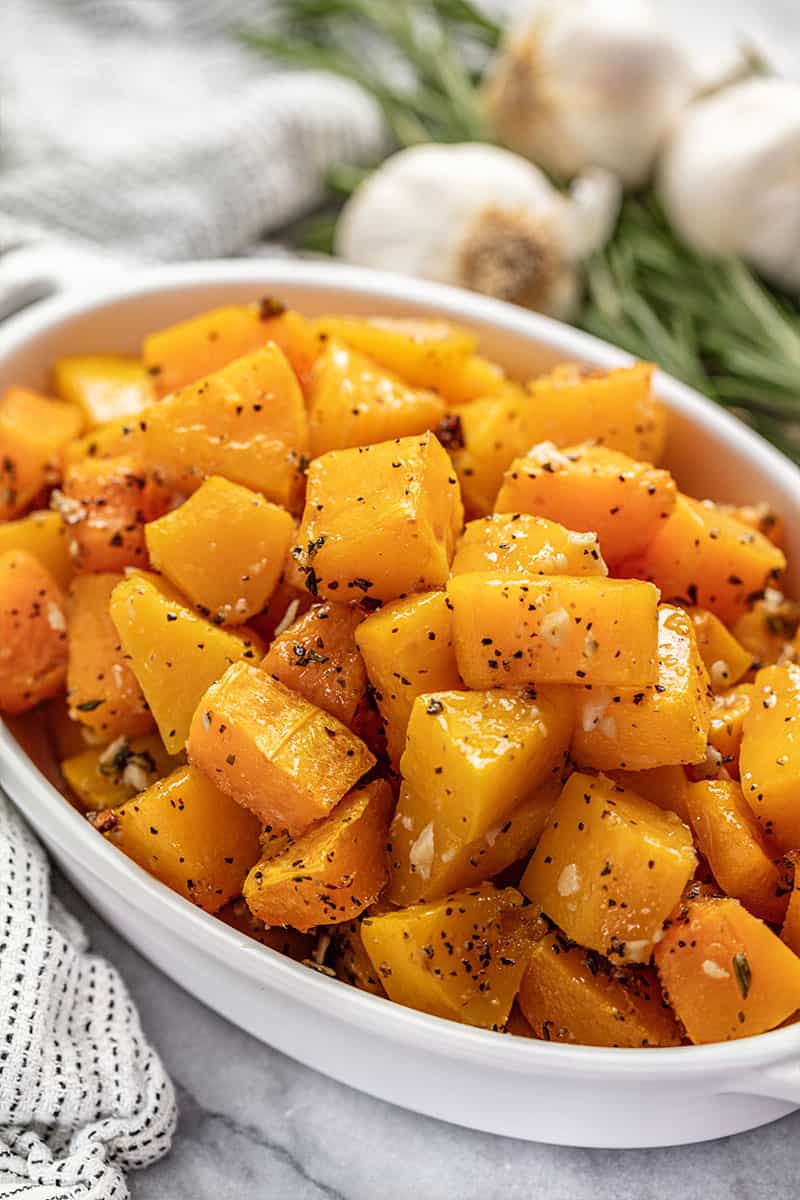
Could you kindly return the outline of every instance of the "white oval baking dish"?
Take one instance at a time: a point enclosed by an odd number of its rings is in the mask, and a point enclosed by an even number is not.
[[[731,1044],[647,1050],[620,1050],[552,1044],[484,1032],[405,1009],[331,980],[250,941],[163,887],[96,834],[43,777],[4,726],[0,725],[0,782],[27,817],[71,881],[104,918],[162,970],[222,1015],[285,1053],[345,1083],[399,1105],[469,1127],[526,1139],[589,1147],[642,1147],[695,1142],[752,1128],[780,1117],[800,1105],[800,1024]],[[14,381],[42,387],[53,358],[78,351],[136,351],[144,333],[213,306],[276,294],[305,313],[440,314],[474,328],[484,352],[526,375],[564,358],[604,368],[628,361],[624,353],[545,317],[442,286],[330,264],[252,261],[170,266],[143,273],[97,296],[54,299],[31,308],[0,328],[0,389]],[[725,501],[767,499],[786,517],[794,572],[790,587],[800,594],[800,471],[737,421],[674,380],[658,374],[656,388],[672,413],[667,461],[687,491]]]

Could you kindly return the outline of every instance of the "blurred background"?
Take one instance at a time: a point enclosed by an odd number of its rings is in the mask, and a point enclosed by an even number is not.
[[[0,7],[0,317],[58,289],[94,287],[151,262],[247,255],[334,254],[353,262],[442,280],[552,313],[651,359],[738,413],[793,457],[799,459],[800,307],[800,9],[795,0],[505,0],[37,0],[6,0]]]

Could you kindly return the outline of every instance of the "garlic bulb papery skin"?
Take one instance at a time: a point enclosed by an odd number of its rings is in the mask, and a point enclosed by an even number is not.
[[[512,152],[483,143],[458,144],[425,144],[405,149],[388,158],[351,196],[341,214],[336,228],[335,253],[352,263],[464,287],[566,319],[574,312],[580,293],[578,260],[607,242],[617,218],[621,190],[618,181],[605,171],[593,171],[575,181],[573,194],[561,194],[536,166]]]
[[[657,189],[671,224],[689,245],[706,254],[736,254],[770,281],[790,291],[800,292],[800,83],[773,77],[763,77],[741,82],[691,105],[681,118],[666,145],[657,172]]]
[[[688,52],[663,21],[657,4],[644,0],[534,0],[512,25],[489,67],[483,87],[484,108],[498,140],[560,178],[568,178],[588,166],[603,166],[616,174],[626,186],[638,186],[647,180],[660,145],[671,125],[694,94],[694,74]]]

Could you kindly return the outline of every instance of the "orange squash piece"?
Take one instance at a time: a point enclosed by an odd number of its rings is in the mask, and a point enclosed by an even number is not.
[[[458,669],[470,688],[481,688],[546,683],[643,686],[656,682],[658,641],[657,590],[646,582],[589,577],[518,575],[502,577],[484,571],[452,577],[448,584],[448,596],[453,609],[453,635]]]
[[[800,959],[763,922],[749,913],[736,899],[707,897],[690,901],[671,922],[655,951],[656,966],[669,1001],[693,1043],[709,1043],[751,1036],[775,1028],[800,1008]]]
[[[0,523],[0,554],[13,550],[22,550],[33,555],[50,574],[61,589],[66,590],[75,572],[70,553],[68,532],[64,522],[57,512],[46,510],[37,510],[20,519]]]
[[[525,957],[507,954],[503,918],[522,903],[522,896],[513,888],[498,890],[488,884],[479,889],[456,893],[430,904],[413,906],[383,915],[364,917],[361,926],[362,940],[371,961],[389,997],[396,1002],[438,1016],[486,1028],[504,1028],[525,968]]]
[[[669,473],[604,446],[586,445],[559,450],[553,443],[543,442],[530,449],[525,457],[516,459],[507,470],[495,504],[495,511],[501,513],[527,513],[559,522],[568,529],[597,535],[603,556],[610,563],[618,563],[644,550],[674,509],[677,495],[676,484]]]
[[[444,592],[425,592],[391,603],[367,617],[358,627],[355,636],[385,728],[390,759],[397,767],[405,745],[407,726],[416,697],[426,692],[461,689],[462,681],[457,669],[453,647],[451,612]]]
[[[26,712],[42,701],[58,695],[64,688],[67,669],[67,625],[64,596],[53,578],[37,559],[24,550],[11,550],[0,555],[0,712],[13,715]]]
[[[445,450],[431,433],[358,448],[333,451],[314,460],[308,470],[306,501],[299,535],[298,562],[304,572],[308,590],[322,598],[343,602],[351,600],[388,601],[408,593],[442,585],[447,578],[463,514],[457,481]]]
[[[786,912],[781,931],[781,938],[794,953],[800,955],[800,872],[797,867],[800,862],[800,851],[791,851],[785,857],[782,864],[784,868],[791,876],[791,887],[789,892]]]
[[[337,978],[359,989],[386,998],[386,992],[376,971],[363,945],[360,919],[334,926],[331,930],[331,944],[325,961],[334,971]]]
[[[722,691],[738,683],[753,667],[753,657],[713,613],[701,608],[691,608],[689,612],[693,622],[698,649],[709,674],[710,681],[715,691]]]
[[[119,572],[130,566],[147,567],[147,556],[144,526],[165,512],[170,502],[170,493],[159,475],[131,456],[105,460],[86,459],[66,467],[61,494],[57,497],[58,509],[68,528],[72,558],[78,570],[86,572]]]
[[[474,572],[491,572],[495,574],[604,575],[608,573],[595,535],[575,532],[550,520],[523,512],[498,512],[487,517],[470,521],[465,527],[457,546],[451,569],[452,576]]]
[[[121,736],[107,746],[82,748],[63,760],[60,765],[64,777],[83,810],[96,812],[117,808],[183,764],[182,760],[167,753],[157,733],[131,739]]]
[[[778,579],[785,568],[786,562],[783,552],[762,535],[716,509],[681,494],[672,514],[642,554],[620,568],[620,572],[651,580],[660,588],[664,599],[708,609],[730,626],[747,608],[750,597]]]
[[[784,596],[776,589],[768,587],[762,599],[757,599],[738,619],[732,627],[732,632],[736,639],[753,658],[754,665],[765,666],[778,663],[794,657],[797,652],[797,640],[800,636],[800,605]]]
[[[296,836],[302,834],[312,823],[326,816],[376,761],[362,741],[336,719],[276,681],[260,668],[242,662],[233,664],[201,698],[191,724],[187,747],[190,761],[201,769],[226,793],[256,813],[267,824]]]
[[[522,387],[508,386],[500,394],[477,400],[458,412],[460,437],[453,451],[453,460],[460,483],[466,509],[470,516],[478,517],[492,512],[505,472],[515,458],[523,454],[538,440],[534,408],[531,398]]]
[[[317,604],[295,621],[273,641],[260,666],[271,676],[347,725],[352,725],[358,710],[366,701],[367,676],[363,660],[356,644],[356,632],[364,614],[351,605]]]
[[[270,926],[290,926],[304,933],[317,926],[326,926],[354,919],[377,899],[387,880],[386,839],[393,801],[390,786],[383,780],[378,780],[348,794],[329,815],[296,840],[280,855],[261,860],[251,870],[244,884],[243,895],[252,913]]]
[[[81,432],[82,420],[80,411],[74,406],[48,397],[25,387],[9,387],[0,398],[0,520],[7,520],[23,514],[31,505],[43,489],[58,482],[60,474],[60,456],[63,447]]]
[[[788,887],[785,869],[775,862],[765,841],[763,831],[744,799],[739,784],[735,781],[719,779],[693,782],[687,788],[687,805],[690,825],[698,848],[710,867],[714,877],[726,894],[737,899],[756,916],[779,925],[786,912]]]
[[[91,430],[115,420],[132,418],[155,399],[152,381],[140,359],[131,356],[111,355],[74,355],[58,359],[53,369],[53,381],[57,392],[61,399],[75,405],[83,414],[85,427]]]
[[[689,829],[674,813],[666,812],[603,776],[594,777],[576,771],[566,782],[519,886],[521,890],[571,939],[606,956],[631,962],[647,962],[661,935],[662,924],[676,906],[695,869],[696,858]]]
[[[662,999],[660,982],[652,968],[614,965],[593,951],[582,949],[557,930],[531,944],[529,962],[520,986],[519,1004],[536,1037],[543,1040],[575,1044],[618,1047],[676,1046],[681,1043],[681,1032],[670,1009]]]
[[[689,781],[682,766],[678,765],[668,765],[641,770],[617,770],[606,772],[613,780],[664,810],[676,813],[684,823],[689,824],[689,818],[686,797]]]
[[[286,510],[267,501],[261,494],[217,476],[212,476],[182,505],[147,525],[145,529],[146,545],[152,564],[192,601],[197,610],[216,623],[239,625],[263,608],[277,585],[295,529],[292,519]]]
[[[310,445],[312,458],[333,450],[366,445],[418,434],[437,427],[444,414],[444,400],[434,392],[410,388],[400,379],[345,345],[330,341],[316,363],[309,380],[308,393]]]
[[[713,697],[709,733],[709,744],[720,757],[720,762],[734,778],[739,778],[739,757],[745,717],[750,710],[755,696],[755,687],[751,684],[741,683],[736,687]]]
[[[67,605],[69,656],[67,679],[67,694],[70,716],[107,741],[123,735],[135,737],[153,729],[154,721],[139,684],[123,652],[117,631],[110,613],[111,594],[124,577],[118,574],[106,573],[79,576],[73,581]]]
[[[108,839],[142,867],[169,887],[208,912],[214,913],[239,894],[248,871],[259,856],[258,820],[222,793],[200,772],[190,766],[183,766],[118,808],[97,815],[96,824]]]
[[[585,692],[579,704],[572,750],[575,760],[582,766],[605,770],[625,769],[637,771],[683,763],[698,763],[705,757],[711,712],[711,695],[707,673],[698,652],[691,618],[683,611],[670,605],[660,605],[658,615],[658,669],[656,681],[641,688],[594,688]]]
[[[787,663],[781,666],[766,667],[757,673],[751,706],[744,718],[740,758],[740,774],[744,797],[763,827],[765,834],[784,850],[800,849],[800,665]]]

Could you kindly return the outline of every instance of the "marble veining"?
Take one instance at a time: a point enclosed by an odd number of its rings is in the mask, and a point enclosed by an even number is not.
[[[143,1025],[159,1050],[176,1085],[182,1113],[172,1153],[154,1168],[129,1176],[133,1200],[371,1200],[532,1200],[663,1200],[676,1194],[688,1200],[785,1200],[796,1194],[800,1168],[800,1111],[762,1130],[691,1147],[630,1151],[581,1150],[531,1144],[468,1131],[396,1108],[344,1087],[268,1048],[222,1019],[163,976],[107,926],[60,880],[56,890],[85,924],[93,949],[111,959],[122,973],[139,1008]]]

